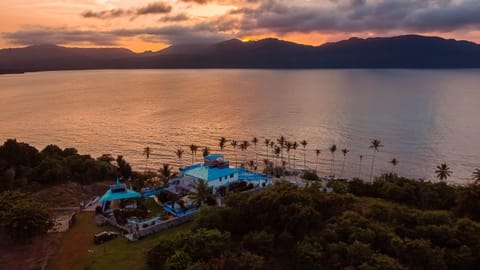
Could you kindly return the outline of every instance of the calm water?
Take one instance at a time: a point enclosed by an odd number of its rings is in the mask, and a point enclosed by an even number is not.
[[[252,136],[274,138],[282,134],[291,140],[307,140],[307,166],[315,167],[315,148],[321,149],[319,171],[325,175],[329,173],[331,156],[327,148],[335,142],[339,149],[336,154],[337,172],[341,170],[343,157],[339,150],[345,147],[350,149],[346,161],[345,174],[357,176],[359,155],[364,154],[363,176],[367,178],[372,152],[368,149],[370,138],[379,138],[385,146],[377,156],[376,173],[392,170],[388,160],[396,157],[400,162],[395,170],[408,177],[433,177],[435,165],[446,161],[455,173],[451,180],[462,183],[468,180],[474,168],[480,165],[480,70],[427,71],[411,70],[132,70],[116,71],[93,71],[48,72],[0,76],[0,139],[14,138],[30,143],[39,148],[51,143],[66,147],[76,147],[80,152],[98,156],[103,153],[122,154],[139,170],[143,170],[144,158],[141,151],[148,145],[153,151],[150,161],[152,167],[159,167],[162,162],[178,163],[173,151],[180,146],[185,149],[183,163],[192,162],[188,145],[193,143],[217,150],[219,136],[240,140],[251,140]],[[301,147],[296,151],[297,165],[304,166]],[[257,148],[260,155],[265,155],[265,148],[262,142]],[[233,160],[232,147],[227,146],[227,155]],[[248,151],[250,159],[254,158],[252,145]],[[238,156],[244,157],[238,149]]]

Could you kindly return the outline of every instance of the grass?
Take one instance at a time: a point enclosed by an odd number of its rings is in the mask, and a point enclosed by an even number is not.
[[[93,244],[93,235],[98,232],[106,230],[117,231],[113,228],[109,227],[97,227],[93,221],[93,212],[81,212],[76,217],[75,223],[69,231],[62,237],[58,253],[50,259],[47,269],[52,270],[85,269],[114,269],[119,270],[126,269],[130,270],[135,269],[146,269],[146,253],[152,248],[160,242],[165,239],[189,230],[192,223],[184,224],[180,226],[157,233],[135,242],[130,242],[121,236],[113,240],[97,246]]]
[[[93,235],[98,232],[106,229],[102,228],[96,226],[93,221],[93,212],[81,212],[75,216],[75,222],[71,229],[67,231],[61,240],[59,249],[57,254],[49,260],[48,269],[57,270],[72,269],[74,265],[79,264],[85,254],[87,254],[89,250],[93,248]]]
[[[146,256],[147,252],[159,243],[164,240],[187,231],[191,228],[192,223],[187,223],[171,229],[166,230],[137,241],[135,242],[130,242],[126,239],[122,237],[116,239],[99,246],[94,246],[93,251],[83,258],[83,260],[73,269],[87,269],[91,270],[98,269],[113,269],[118,270],[147,269],[146,260]]]

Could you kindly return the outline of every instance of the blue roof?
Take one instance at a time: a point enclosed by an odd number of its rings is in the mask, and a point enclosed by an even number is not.
[[[108,201],[110,201],[124,199],[138,198],[143,196],[141,194],[130,189],[125,188],[125,189],[114,191],[113,192],[111,188],[101,197],[99,201],[102,203]]]
[[[215,160],[219,158],[223,158],[224,156],[221,154],[212,154],[207,156],[206,157],[205,155],[204,160]]]
[[[238,169],[236,168],[219,168],[215,167],[213,168],[206,166],[202,164],[197,164],[187,168],[186,167],[182,174],[209,181],[214,180],[231,174],[238,173]]]

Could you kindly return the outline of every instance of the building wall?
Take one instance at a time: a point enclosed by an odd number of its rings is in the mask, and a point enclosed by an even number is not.
[[[215,188],[219,188],[220,187],[228,184],[234,182],[238,181],[238,173],[234,173],[232,179],[229,174],[227,177],[227,179],[226,180],[223,176],[221,181],[219,178],[212,180],[208,181],[208,185]]]

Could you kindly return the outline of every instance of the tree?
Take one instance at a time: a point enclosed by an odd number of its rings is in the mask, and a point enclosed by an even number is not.
[[[370,173],[370,181],[374,180],[373,179],[373,173],[374,165],[376,154],[383,145],[382,145],[380,140],[378,139],[372,139],[369,148],[372,149],[373,149],[373,154],[371,166]]]
[[[198,149],[198,146],[194,144],[191,144],[190,147],[191,152],[192,156],[192,163],[195,163],[194,158],[194,156],[196,161],[196,153]]]
[[[291,170],[290,159],[290,152],[292,148],[292,145],[294,145],[290,142],[286,142],[287,158],[287,159],[289,170]]]
[[[167,182],[172,176],[172,169],[170,165],[168,164],[163,164],[161,168],[159,169],[160,177],[162,177],[165,182]]]
[[[395,170],[394,169],[397,164],[398,164],[398,160],[395,158],[393,158],[390,162],[391,165],[392,163],[392,174],[393,174]]]
[[[275,146],[274,150],[274,154],[277,159],[280,157],[281,151],[281,147],[279,146]],[[275,162],[275,159],[274,160]]]
[[[473,179],[475,184],[480,184],[480,169],[477,168],[473,173],[472,175],[472,179]]]
[[[144,173],[146,174],[148,170],[148,161],[151,154],[151,148],[147,146],[147,147],[144,148],[143,154],[146,158],[145,163],[145,168]]]
[[[335,158],[335,153],[337,149],[337,148],[336,144],[333,144],[329,149],[330,152],[332,156],[331,161],[331,176],[334,177],[335,175],[334,176]]]
[[[210,188],[205,180],[199,180],[196,187],[196,192],[193,194],[195,198],[195,200],[199,206],[202,205],[208,201],[212,198],[213,198],[212,193],[212,191],[211,186]]]
[[[298,148],[298,144],[295,140],[292,144],[293,154],[293,158],[294,172],[295,178],[296,176],[296,149]]]
[[[53,227],[54,223],[50,212],[47,206],[34,199],[33,199],[22,193],[10,191],[0,193],[0,231],[2,231],[8,236],[16,240],[28,240],[36,236],[45,234]]]
[[[436,171],[435,172],[437,176],[438,179],[442,181],[444,180],[448,180],[446,179],[451,176],[452,172],[446,163],[442,163],[436,167]]]
[[[180,148],[176,150],[175,153],[179,161],[179,168],[181,168],[181,164],[182,166],[181,162],[184,151],[184,150]]]
[[[268,161],[268,155],[269,149],[270,139],[267,139],[267,137],[264,141],[264,143],[266,147],[266,157]]]
[[[304,160],[304,170],[307,170],[306,163],[306,147],[308,143],[306,140],[303,140],[299,143],[303,146]]]
[[[225,137],[221,137],[219,140],[219,146],[222,153],[225,147],[225,145],[227,141]]]
[[[118,155],[116,161],[119,168],[119,172],[123,179],[128,179],[131,177],[132,171],[130,164],[128,163],[124,160],[122,155]]]
[[[115,160],[112,156],[111,154],[102,154],[101,156],[96,159],[99,161],[100,161],[110,164]]]
[[[210,153],[210,151],[208,147],[204,147],[202,154],[204,158],[207,157]]]
[[[283,149],[285,146],[286,140],[284,136],[282,134],[277,140],[277,142],[279,146],[281,151],[280,156],[281,154],[281,160],[283,160]]]
[[[315,151],[316,157],[315,172],[317,174],[318,174],[317,167],[318,169],[319,160],[319,156],[321,152],[321,150],[320,149],[316,149]]]
[[[361,176],[361,172],[362,166],[363,155],[359,155],[359,166],[358,177],[360,180]]]
[[[255,163],[259,162],[258,161],[257,147],[258,139],[257,137],[253,137],[252,142],[254,144],[255,158]]]
[[[237,164],[237,157],[236,150],[238,143],[236,140],[232,140],[231,143],[231,145],[234,149],[235,165],[235,166],[239,166]]]
[[[345,148],[341,150],[341,151],[343,155],[343,163],[341,172],[340,177],[344,176],[343,175],[344,170],[346,161],[346,157],[349,152],[349,150]]]
[[[180,250],[178,250],[174,252],[174,254],[167,258],[162,269],[175,270],[182,270],[187,269],[192,262],[192,260],[189,255],[185,252]]]
[[[246,140],[242,142],[240,146],[241,149],[244,153],[244,158],[246,164],[247,162],[248,155],[247,152],[248,148],[250,145],[250,143]]]
[[[255,169],[256,171],[256,162],[254,160],[250,160],[248,163],[248,165],[250,168],[250,169],[254,171]]]

